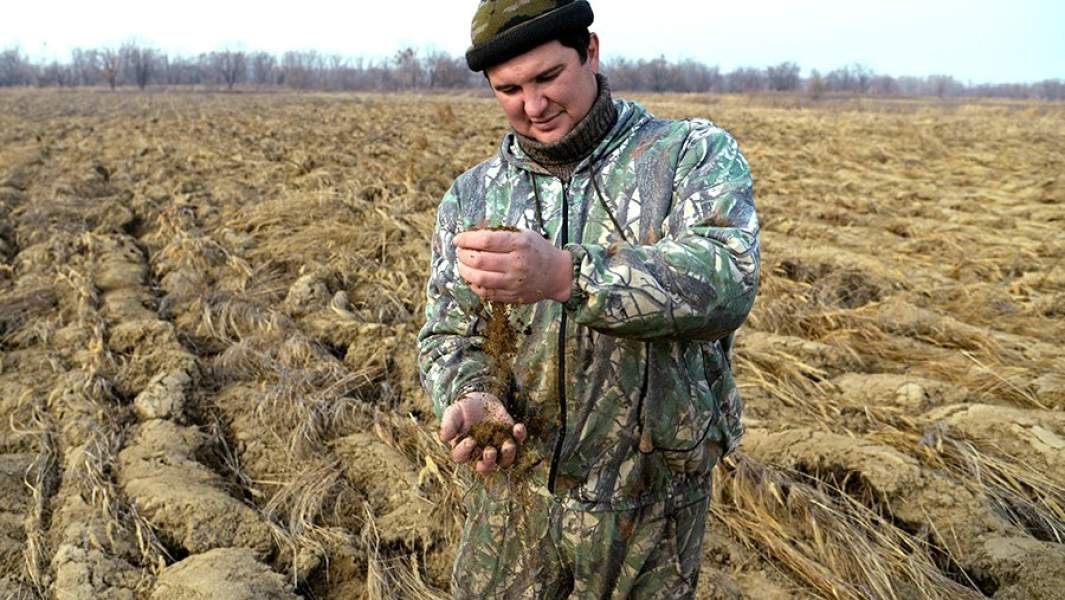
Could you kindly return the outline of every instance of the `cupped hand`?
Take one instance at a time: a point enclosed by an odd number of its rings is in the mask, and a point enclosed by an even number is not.
[[[476,460],[475,471],[485,477],[493,472],[498,468],[510,466],[515,460],[519,447],[526,440],[527,432],[524,424],[516,423],[496,396],[486,393],[475,392],[468,394],[447,408],[443,415],[439,436],[442,441],[449,444],[451,448],[451,458],[457,463],[465,463],[471,460]],[[478,443],[469,433],[474,426],[485,421],[493,421],[503,423],[510,428],[512,437],[503,443],[502,447],[486,446],[479,457],[473,455]]]

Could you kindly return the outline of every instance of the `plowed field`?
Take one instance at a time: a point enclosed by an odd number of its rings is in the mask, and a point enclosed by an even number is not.
[[[505,126],[493,100],[466,97],[60,93],[19,91],[0,94],[0,457],[0,597],[78,599],[444,598],[463,514],[461,500],[471,474],[450,464],[435,437],[435,422],[417,377],[415,350],[436,203],[455,176],[493,152]],[[741,449],[717,470],[699,598],[1061,598],[1065,578],[1065,108],[1059,105],[848,100],[814,104],[787,98],[649,97],[647,107],[662,117],[708,116],[734,133],[752,164],[763,231],[763,282],[756,308],[738,336],[736,363],[749,430]]]

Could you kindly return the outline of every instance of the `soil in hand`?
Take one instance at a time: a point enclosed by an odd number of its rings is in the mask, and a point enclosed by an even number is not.
[[[505,442],[513,439],[512,430],[511,426],[503,422],[486,420],[474,425],[471,429],[469,434],[476,442],[476,446],[472,456],[479,458],[485,449],[489,447],[495,447],[497,451],[501,451]]]
[[[491,301],[488,305],[487,317],[488,323],[485,345],[485,351],[492,357],[495,367],[495,379],[503,386],[508,386],[511,378],[512,362],[517,349],[517,333],[510,324],[510,305],[502,302]],[[471,229],[475,231],[494,231],[517,232],[517,228],[511,226],[499,225],[491,226],[485,222]],[[506,397],[506,389],[499,389],[497,395],[509,408],[510,403]]]

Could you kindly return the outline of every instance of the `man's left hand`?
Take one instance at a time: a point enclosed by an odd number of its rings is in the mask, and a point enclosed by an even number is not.
[[[482,299],[512,304],[529,304],[548,299],[564,302],[570,299],[573,273],[572,256],[568,251],[559,250],[538,233],[528,229],[516,231],[493,231],[489,230],[467,231],[454,237],[459,263],[458,268],[461,276]]]

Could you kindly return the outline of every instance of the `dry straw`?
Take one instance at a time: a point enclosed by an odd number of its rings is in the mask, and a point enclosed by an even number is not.
[[[470,474],[449,460],[419,386],[412,352],[424,307],[424,284],[437,202],[455,176],[495,151],[505,126],[488,99],[373,96],[40,94],[0,97],[0,181],[30,188],[3,198],[18,255],[0,260],[0,337],[4,381],[25,370],[34,378],[32,422],[17,427],[32,436],[24,579],[41,597],[61,594],[51,579],[50,510],[61,483],[75,484],[117,535],[135,536],[146,582],[167,558],[152,527],[114,487],[111,470],[130,420],[116,393],[118,372],[134,358],[111,351],[105,296],[90,273],[112,235],[131,239],[148,262],[143,288],[206,373],[189,394],[189,418],[212,432],[214,465],[272,526],[276,547],[274,567],[306,589],[348,559],[370,598],[445,598],[446,575],[439,568],[454,556]],[[936,397],[852,399],[838,378],[847,375],[913,376],[949,387],[957,401],[1029,409],[1065,407],[1065,385],[1052,375],[1065,371],[1061,222],[1065,111],[1040,104],[1038,118],[995,103],[950,106],[918,100],[869,102],[857,99],[689,97],[647,98],[659,116],[710,116],[737,135],[755,171],[763,246],[763,281],[758,304],[741,334],[735,362],[751,425],[834,433],[856,444],[881,443],[914,460],[917,472],[951,481],[1029,538],[1060,543],[1065,532],[1061,476],[1033,467],[997,438],[935,423],[927,414]],[[926,514],[924,533],[913,534],[891,518],[898,502],[862,484],[863,474],[815,470],[816,477],[742,452],[717,473],[713,514],[731,538],[767,560],[770,568],[733,564],[738,589],[758,577],[799,582],[803,595],[830,598],[977,598],[962,566],[975,550],[948,528],[957,515]],[[439,530],[427,539],[394,541],[386,520],[346,477],[335,450],[342,436],[367,430],[403,456]],[[71,370],[81,375],[71,393],[104,415],[89,435],[63,419],[67,400],[50,392],[68,384]],[[989,564],[985,577],[1003,588],[1017,584],[1007,566]],[[75,473],[60,473],[75,447],[85,447]],[[92,175],[99,164],[108,165],[108,182]],[[56,338],[77,342],[57,349]]]

